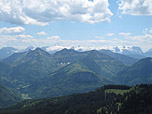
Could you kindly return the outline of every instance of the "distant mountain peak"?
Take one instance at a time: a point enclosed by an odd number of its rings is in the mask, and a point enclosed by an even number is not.
[[[69,49],[65,48],[60,51],[62,51],[66,52],[71,51],[77,52],[73,49]]]
[[[26,48],[25,51],[34,50],[35,50],[35,47],[31,46],[30,46]]]
[[[90,53],[100,53],[96,50],[91,50]]]
[[[60,51],[61,52],[66,52],[72,50],[70,49],[65,48]]]
[[[39,48],[37,48],[34,50],[32,51],[45,51],[43,50],[42,49],[38,47]]]
[[[32,57],[36,58],[35,57],[37,58],[38,56],[38,58],[42,57],[46,56],[44,57],[49,57],[51,55],[49,53],[40,48],[36,48],[35,50],[29,50],[26,55],[26,57],[31,58]]]
[[[34,53],[40,53],[38,54],[44,53],[49,54],[49,53],[40,48],[36,48],[35,50],[29,50]]]
[[[112,51],[116,53],[129,54],[143,54],[143,52],[140,47],[134,46],[115,46],[117,47],[113,47]]]
[[[76,51],[73,49],[69,49],[65,48],[61,50],[55,53],[57,54],[61,54],[62,55],[67,54],[80,53]]]

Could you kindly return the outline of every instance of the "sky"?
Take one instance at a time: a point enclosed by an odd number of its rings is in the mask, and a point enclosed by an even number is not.
[[[92,49],[109,48],[115,46],[136,46],[141,47],[144,52],[152,48],[152,0],[0,0],[0,48],[5,47],[25,48],[29,46],[40,47],[49,46],[53,49],[74,47],[77,48]]]

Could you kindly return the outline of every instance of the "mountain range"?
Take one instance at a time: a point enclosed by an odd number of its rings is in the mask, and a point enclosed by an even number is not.
[[[18,92],[22,99],[30,99],[45,98],[59,96],[68,95],[74,93],[81,93],[90,91],[107,84],[119,84],[132,85],[146,83],[152,83],[151,78],[152,80],[152,58],[145,58],[140,60],[124,55],[106,50],[94,50],[82,52],[79,52],[72,49],[64,49],[53,54],[49,54],[49,53],[40,48],[35,49],[24,52],[15,53],[12,55],[4,59],[0,63],[0,80],[4,86]]]
[[[133,58],[137,59],[141,59],[147,57],[152,57],[152,49],[147,50],[149,51],[143,52],[142,49],[140,47],[132,46],[112,46],[114,47],[110,47],[104,48],[106,47],[101,47],[100,50],[105,50],[110,51],[114,53],[118,53],[124,55],[126,55]],[[5,47],[0,49],[0,59],[2,59],[6,58],[11,55],[15,53],[22,52],[26,52],[30,50],[35,50],[36,48],[32,46],[28,47],[24,49],[18,49],[11,47]],[[59,48],[56,48],[47,46],[45,47],[41,47],[42,50],[46,51],[51,54],[53,54],[65,48],[61,47]],[[75,48],[73,47],[70,49],[75,50],[79,52],[83,52],[85,50],[80,46],[79,48]]]
[[[29,87],[32,91],[36,91],[32,93],[35,93],[42,89],[43,91],[41,94],[40,91],[37,95],[33,95],[38,97],[39,94],[41,98],[44,94],[49,96],[66,95],[71,93],[86,92],[94,89],[101,86],[102,85],[110,83],[113,83],[110,79],[116,75],[119,71],[125,67],[125,65],[111,57],[107,55],[101,53],[97,51],[93,50],[94,51],[85,52],[89,54],[83,58],[81,60],[78,56],[77,59],[79,59],[75,61],[56,71],[52,73],[48,76],[43,78],[30,86]],[[40,87],[36,88],[32,88],[34,87],[39,84]],[[83,53],[79,53],[81,56],[86,54]],[[63,50],[62,49],[61,54]]]
[[[106,55],[94,50],[93,51],[81,52],[77,52],[73,50],[69,49],[71,50],[64,49],[52,55],[39,48],[36,48],[38,49],[27,51],[29,52],[16,53],[10,56],[2,61],[4,64],[8,64],[10,70],[8,71],[6,76],[1,75],[1,77],[6,84],[7,86],[9,82],[10,87],[14,87],[18,90],[23,94],[29,94],[31,98],[36,97],[47,97],[73,93],[78,92],[82,92],[91,90],[107,83],[112,83],[111,79],[110,78],[115,76],[119,71],[125,67],[126,66],[122,63],[107,55]],[[90,85],[90,81],[94,86]],[[62,88],[62,91],[59,90]]]

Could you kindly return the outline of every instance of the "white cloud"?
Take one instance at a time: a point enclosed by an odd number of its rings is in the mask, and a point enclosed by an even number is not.
[[[41,35],[47,35],[47,32],[46,34],[43,30],[42,32],[39,32],[36,34]]]
[[[6,27],[0,28],[0,34],[7,34],[18,33],[22,33],[26,30],[24,28],[19,26],[20,27],[14,27],[8,28]]]
[[[106,34],[106,36],[113,36],[115,34],[113,33],[110,33]]]
[[[0,21],[4,21],[16,24],[32,24],[45,26],[46,25],[50,22],[55,21],[59,21],[64,20],[74,22],[78,21],[81,22],[89,23],[106,22],[110,22],[110,18],[113,14],[112,13],[108,7],[109,5],[108,0],[95,0],[91,1],[85,0],[0,0]]]
[[[129,46],[140,46],[143,50],[147,50],[151,48],[152,40],[152,35],[144,35],[142,36],[128,36],[128,37],[123,39],[115,38],[111,40],[112,39],[102,40],[64,40],[58,39],[60,40],[46,39],[42,38],[44,39],[29,38],[25,38],[5,37],[5,38],[0,36],[3,39],[0,39],[0,43],[1,41],[3,45],[12,46],[26,46],[26,47],[30,45],[37,47],[39,47],[48,46],[53,47],[57,49],[69,48],[74,47],[77,49],[83,48],[83,50],[103,49],[104,47],[105,49],[110,46],[112,46],[110,47],[122,45]],[[19,45],[16,45],[17,44]]]
[[[119,6],[119,8],[118,8],[121,12],[122,14],[137,15],[152,15],[152,0],[119,0],[118,4]]]
[[[148,29],[143,30],[147,32],[142,32],[145,34],[141,35],[134,35],[134,36],[130,34],[124,36],[126,37],[121,41],[126,42],[125,45],[128,45],[137,46],[141,47],[144,51],[149,49],[152,48],[151,43],[152,45],[152,34],[150,34]]]
[[[149,31],[152,35],[152,27]]]
[[[59,40],[61,38],[58,36],[50,36],[52,37],[47,37],[47,40]]]
[[[148,30],[148,28],[145,28],[143,31],[144,34],[147,34]]]
[[[30,35],[17,35],[14,37],[19,38],[30,39],[34,37]]]
[[[133,36],[128,36],[127,38],[128,40],[137,41],[141,43],[152,41],[152,35],[150,34],[144,34],[146,35]]]
[[[31,41],[28,43],[32,43],[33,37],[29,35],[0,35],[0,43],[6,46],[14,46],[12,47],[17,46],[21,46],[25,45],[20,42],[23,42],[25,40]]]
[[[102,36],[95,36],[96,39],[100,40],[104,40],[106,38]]]
[[[130,33],[119,33],[119,35],[126,36],[124,37],[129,36],[132,34]]]
[[[11,35],[0,35],[0,42],[6,45],[7,45],[8,42],[12,43],[13,45],[13,43],[18,41],[16,37]]]
[[[143,31],[144,34],[152,34],[152,28],[148,29],[149,28],[145,28]]]
[[[83,48],[83,50],[99,49],[103,49],[103,47],[105,48],[111,46],[111,47],[116,46],[122,45],[129,46],[138,46],[142,48],[143,50],[147,50],[151,48],[152,48],[151,43],[152,45],[152,34],[149,33],[150,29],[148,29],[146,34],[138,35],[133,35],[130,33],[122,33],[118,34],[121,35],[117,38],[114,37],[108,38],[101,36],[95,36],[96,39],[92,40],[64,40],[59,37],[61,36],[52,36],[45,38],[38,38],[38,39],[33,37],[33,36],[21,34],[17,35],[0,35],[0,40],[1,44],[5,45],[6,46],[18,46],[23,47],[31,45],[37,47],[49,46],[53,47],[57,49],[61,49],[62,47],[67,48],[75,47],[77,49]],[[126,37],[122,37],[122,35],[124,36]]]

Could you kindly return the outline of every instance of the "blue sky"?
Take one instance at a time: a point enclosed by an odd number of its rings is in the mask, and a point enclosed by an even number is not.
[[[85,49],[89,48],[92,49],[109,48],[115,46],[139,46],[145,51],[151,48],[152,40],[152,0],[103,0],[95,0],[91,1],[85,0],[26,0],[11,0],[3,1],[5,0],[0,0],[0,47],[5,47],[7,46],[19,48],[25,48],[29,46],[41,47],[46,46],[51,46],[51,48],[68,48],[73,47],[78,48],[80,47]]]

